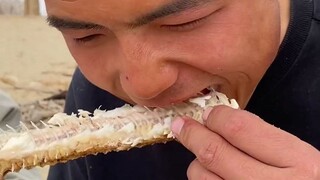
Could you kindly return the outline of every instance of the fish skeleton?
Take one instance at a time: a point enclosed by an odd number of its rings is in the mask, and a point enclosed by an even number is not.
[[[210,106],[225,105],[238,109],[239,107],[237,103],[234,99],[228,99],[225,94],[212,90],[210,93],[167,108],[150,108],[138,105],[132,106],[128,104],[118,108],[108,111],[97,109],[92,114],[84,110],[79,110],[78,114],[74,114],[68,115],[64,113],[57,113],[41,128],[30,129],[26,128],[20,131],[8,131],[0,133],[0,177],[2,177],[8,172],[18,171],[23,168],[28,169],[38,166],[52,165],[65,162],[89,155],[101,153],[107,153],[111,151],[121,151],[128,150],[135,147],[141,147],[157,143],[164,143],[174,139],[174,136],[170,129],[171,123],[176,116],[188,116],[203,124],[202,115],[205,109]]]

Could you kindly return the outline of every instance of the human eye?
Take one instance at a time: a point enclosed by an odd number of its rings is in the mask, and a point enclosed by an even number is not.
[[[204,19],[201,18],[201,19],[194,20],[189,22],[179,24],[169,25],[163,25],[162,27],[168,28],[170,30],[180,31],[184,31],[191,30],[197,27],[203,23]]]
[[[197,18],[197,19],[182,23],[176,24],[171,24],[163,25],[160,27],[164,28],[174,31],[187,31],[192,30],[198,27],[204,23],[208,18],[211,14],[209,14],[209,15],[201,17],[202,18]]]
[[[73,38],[73,40],[77,43],[81,44],[82,43],[88,43],[95,40],[101,36],[101,34],[94,34],[90,35],[78,38]]]

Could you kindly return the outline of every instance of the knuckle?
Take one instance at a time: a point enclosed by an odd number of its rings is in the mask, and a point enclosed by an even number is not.
[[[222,105],[217,105],[219,106],[215,106],[209,116],[209,120],[211,118],[215,118],[224,117],[224,114],[232,114],[229,112],[235,110],[233,109],[232,109],[226,106]]]
[[[231,114],[230,114],[229,118],[226,122],[224,126],[224,130],[227,135],[233,136],[242,132],[245,131],[246,127],[247,127],[246,114],[245,112],[241,111],[235,111],[235,113]]]
[[[213,140],[208,141],[205,145],[200,148],[199,147],[199,151],[197,154],[197,158],[200,163],[205,167],[208,169],[215,169],[215,168],[221,159],[226,145],[225,144],[221,138],[220,140],[216,141],[218,140],[213,141]]]

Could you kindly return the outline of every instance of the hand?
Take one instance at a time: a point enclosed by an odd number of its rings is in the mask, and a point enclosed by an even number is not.
[[[172,123],[172,130],[179,141],[187,148],[195,154],[197,158],[190,164],[187,174],[190,180],[211,179],[246,179],[269,179],[291,179],[320,179],[320,154],[318,150],[294,136],[284,131],[265,122],[258,117],[244,110],[237,110],[224,106],[207,109],[204,114],[204,126],[188,117],[178,118]]]

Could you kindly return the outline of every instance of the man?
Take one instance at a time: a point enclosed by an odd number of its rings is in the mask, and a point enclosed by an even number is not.
[[[204,115],[205,127],[187,118],[179,118],[173,122],[172,129],[181,144],[175,142],[122,152],[88,157],[52,167],[48,179],[187,179],[266,179],[320,179],[320,155],[320,130],[320,95],[320,45],[318,41],[320,37],[320,0],[143,0],[127,0],[123,1],[103,0],[46,0],[49,24],[61,31],[72,54],[79,65],[71,84],[65,112],[74,112],[79,108],[91,111],[100,106],[107,109],[123,104],[117,97],[129,103],[150,106],[166,106],[183,101],[201,92],[208,87],[212,87],[228,96],[237,100],[243,110],[234,110],[223,106],[207,109]]]

